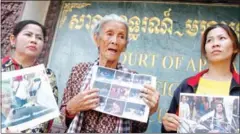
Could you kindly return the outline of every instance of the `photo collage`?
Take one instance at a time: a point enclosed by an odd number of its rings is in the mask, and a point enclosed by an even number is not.
[[[142,122],[147,122],[148,118],[149,110],[149,108],[140,96],[140,89],[144,87],[142,86],[145,84],[149,84],[153,86],[154,87],[156,87],[156,77],[148,75],[140,74],[134,74],[117,70],[101,67],[96,66],[94,69],[93,77],[92,77],[90,86],[93,88],[97,88],[101,91],[99,92],[100,100],[100,106],[95,109],[95,110],[115,116],[119,117],[124,118],[135,120]]]
[[[180,122],[180,127],[178,128],[178,132],[181,133],[239,133],[239,123],[240,119],[239,102],[239,97],[237,96],[214,96],[200,95],[185,93],[181,93],[180,96],[179,112]]]

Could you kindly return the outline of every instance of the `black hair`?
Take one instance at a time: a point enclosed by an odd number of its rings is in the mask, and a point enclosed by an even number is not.
[[[201,53],[202,57],[205,57],[206,59],[206,52],[205,47],[207,39],[207,36],[210,31],[214,29],[219,27],[224,29],[226,31],[230,38],[233,44],[233,51],[237,51],[232,54],[232,55],[230,68],[233,69],[233,63],[237,55],[240,51],[240,44],[238,40],[238,38],[236,34],[233,29],[229,26],[224,24],[217,24],[213,25],[207,28],[204,32],[202,36],[201,43]]]
[[[46,28],[41,24],[36,21],[32,20],[25,20],[18,22],[14,27],[13,31],[13,35],[16,37],[22,30],[26,25],[31,24],[38,25],[42,30],[44,40],[45,40],[46,34]]]

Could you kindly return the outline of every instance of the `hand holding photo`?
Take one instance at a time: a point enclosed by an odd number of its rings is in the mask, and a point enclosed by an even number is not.
[[[147,122],[149,116],[157,110],[157,108],[155,105],[159,100],[159,94],[155,94],[156,82],[156,77],[148,75],[140,74],[135,74],[108,68],[96,66],[94,66],[93,71],[92,78],[90,83],[90,87],[99,89],[100,93],[99,92],[100,98],[100,105],[96,108],[94,110],[115,116],[119,117],[138,121],[143,122]]]

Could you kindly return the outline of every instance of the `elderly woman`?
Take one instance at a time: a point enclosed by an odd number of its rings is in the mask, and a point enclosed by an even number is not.
[[[98,49],[99,58],[93,63],[81,63],[73,67],[70,77],[67,83],[67,87],[65,88],[61,107],[60,107],[62,114],[64,118],[62,119],[68,128],[67,133],[91,133],[89,132],[97,133],[127,133],[138,132],[138,133],[146,131],[148,124],[126,119],[124,119],[99,112],[92,110],[99,105],[99,97],[98,95],[99,89],[89,89],[89,83],[91,78],[92,70],[92,66],[97,65],[106,67],[130,72],[129,70],[123,67],[121,63],[119,63],[120,54],[126,50],[128,42],[128,24],[120,17],[114,14],[110,14],[112,15],[107,15],[101,20],[97,23],[93,29],[93,38],[95,42]],[[159,98],[159,93],[154,88],[149,85],[145,85],[142,91],[142,96],[145,101],[150,107],[150,116],[157,110]]]

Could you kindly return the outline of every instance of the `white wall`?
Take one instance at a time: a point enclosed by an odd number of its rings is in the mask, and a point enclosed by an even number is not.
[[[22,16],[21,15],[21,20],[27,20],[29,19],[37,21],[42,24],[44,24],[48,9],[49,5],[50,5],[50,1],[26,1]]]

